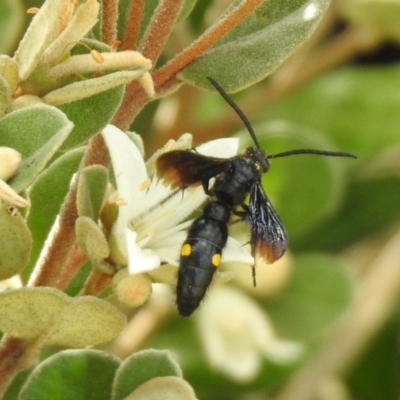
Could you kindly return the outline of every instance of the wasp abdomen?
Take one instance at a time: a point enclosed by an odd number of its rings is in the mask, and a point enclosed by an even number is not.
[[[178,274],[177,297],[177,304],[179,313],[183,316],[190,316],[194,310],[198,307],[208,288],[215,272],[220,263],[222,250],[226,243],[228,235],[227,226],[230,215],[230,210],[227,205],[215,201],[207,204],[203,212],[202,216],[195,220],[189,230],[188,236],[182,247],[181,252],[180,264]]]

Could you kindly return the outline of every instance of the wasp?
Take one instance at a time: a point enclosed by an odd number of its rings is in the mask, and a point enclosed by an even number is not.
[[[228,158],[218,158],[201,155],[194,150],[177,150],[162,154],[156,162],[158,176],[171,185],[171,189],[185,189],[192,185],[201,184],[205,193],[211,198],[203,210],[201,216],[194,221],[189,229],[187,237],[181,249],[177,288],[177,305],[180,315],[188,317],[197,309],[205,294],[220,263],[222,251],[226,244],[228,236],[228,225],[232,215],[247,222],[250,229],[250,239],[251,253],[254,258],[262,258],[268,263],[272,263],[282,257],[287,247],[288,241],[286,229],[267,196],[261,184],[261,176],[270,169],[270,159],[298,154],[311,154],[357,158],[352,153],[308,149],[297,149],[272,155],[267,154],[260,146],[252,126],[244,113],[213,78],[207,77],[209,81],[238,115],[245,125],[255,145],[247,148],[243,154]],[[253,266],[253,282],[255,286],[255,266]],[[210,187],[210,181],[214,177],[214,184]],[[249,197],[248,204],[244,202]]]

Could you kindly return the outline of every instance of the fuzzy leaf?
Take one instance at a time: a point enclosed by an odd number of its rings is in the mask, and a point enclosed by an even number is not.
[[[114,375],[116,370],[120,364],[120,360],[116,357],[101,351],[90,349],[83,350],[68,350],[60,352],[48,358],[37,366],[22,388],[18,398],[21,400],[68,400],[72,399],[77,400],[109,400],[111,397],[111,388]]]
[[[188,67],[179,74],[179,78],[193,85],[205,88],[212,88],[205,76],[210,76],[217,80],[222,87],[228,92],[234,92],[251,85],[263,79],[270,74],[298,47],[308,38],[321,19],[330,2],[329,0],[317,0],[312,2],[305,0],[286,1],[278,0],[271,0],[263,3],[254,13],[249,16]],[[236,6],[239,1],[235,1]]]
[[[125,88],[121,85],[112,89],[107,90],[90,97],[70,103],[59,106],[59,109],[63,111],[74,124],[74,129],[69,137],[64,144],[63,148],[66,149],[75,147],[84,143],[103,128],[111,120],[119,106],[122,100]]]
[[[91,29],[96,23],[98,19],[98,15],[100,6],[97,0],[88,0],[85,2],[77,5],[74,9],[73,15],[71,15],[70,20],[62,21],[66,25],[62,31],[58,33],[57,37],[46,50],[43,55],[42,61],[47,64],[50,63],[54,63],[59,60],[62,59],[71,43],[78,43]],[[65,20],[67,15],[65,8],[59,15],[57,19],[60,20],[64,17]],[[64,9],[66,6],[64,3]]]
[[[12,93],[15,90],[18,84],[19,79],[18,72],[18,65],[13,59],[6,55],[0,55],[0,74],[6,81]]]
[[[118,369],[115,379],[113,391],[113,400],[122,400],[139,386],[153,378],[164,376],[173,376],[181,378],[182,376],[182,372],[179,366],[171,357],[167,351],[153,350],[145,350],[134,354],[125,360]]]
[[[12,112],[0,120],[0,141],[1,145],[10,147],[15,149],[21,153],[23,157],[23,163],[17,176],[10,181],[10,185],[18,192],[22,191],[31,185],[38,175],[44,168],[68,136],[73,129],[73,125],[60,110],[54,107],[48,106],[41,104],[36,105]]]
[[[126,397],[126,400],[157,400],[161,399],[166,400],[196,400],[197,398],[193,389],[184,379],[172,376],[166,377],[158,377],[150,380],[141,385],[130,395]]]
[[[50,336],[48,343],[72,347],[81,347],[93,345],[111,340],[123,330],[126,324],[126,317],[112,305],[105,301],[92,296],[82,296],[80,297],[69,298],[71,302],[63,312],[57,331]]]
[[[72,148],[83,144],[95,134],[99,132],[112,118],[120,105],[125,91],[125,85],[121,85],[104,91],[86,98],[69,103],[60,105],[59,107],[75,125],[72,133],[64,144],[63,148]],[[91,48],[100,52],[109,52],[110,47],[98,41],[90,39],[83,39],[82,42]],[[89,50],[84,46],[75,46],[71,51],[71,55],[87,54]],[[120,72],[124,76],[125,72]],[[131,71],[125,71],[129,74]],[[92,79],[92,76],[87,77]]]
[[[100,77],[72,83],[59,89],[53,91],[43,97],[44,102],[50,105],[59,106],[67,104],[85,99],[107,90],[110,90],[118,86],[127,84],[143,75],[145,71],[144,69],[139,69],[134,71],[120,71]]]
[[[85,296],[73,298],[54,288],[46,287],[25,287],[23,288],[0,293],[0,330],[13,336],[29,340],[44,338],[46,343],[74,347],[81,347],[92,345],[110,340],[118,334],[124,327],[126,323],[126,317],[109,303],[92,296]]]
[[[76,230],[76,239],[91,261],[93,265],[105,273],[113,274],[114,269],[103,260],[108,257],[110,252],[108,244],[103,232],[97,223],[88,217],[82,216],[77,219],[75,226]]]
[[[93,166],[86,167],[81,171],[79,179],[77,197],[77,207],[79,216],[86,216],[90,218],[94,221],[97,221],[99,217],[99,212],[102,205],[108,182],[108,170],[104,166],[98,165],[91,165]]]
[[[38,13],[34,15],[31,23],[19,45],[14,57],[19,66],[19,75],[21,80],[25,80],[35,68],[42,54],[46,48],[56,37],[59,33],[59,18],[63,6],[63,2],[59,0],[48,0],[43,4]]]
[[[32,245],[32,237],[24,219],[19,214],[16,210],[3,204],[0,204],[0,280],[6,279],[18,273],[28,264]]]

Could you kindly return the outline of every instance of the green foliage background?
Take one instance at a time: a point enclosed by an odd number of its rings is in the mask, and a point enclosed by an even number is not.
[[[283,90],[277,95],[273,91],[279,71],[266,79],[292,50],[305,40],[309,27],[302,25],[290,31],[291,21],[281,17],[306,1],[270,1],[250,20],[231,32],[202,58],[180,73],[179,79],[187,83],[169,97],[150,103],[135,120],[132,127],[143,139],[147,156],[171,138],[176,138],[185,132],[193,132],[195,145],[214,138],[239,135],[242,149],[250,144],[250,139],[231,110],[216,94],[198,89],[207,86],[204,76],[210,73],[229,91],[246,89],[232,96],[244,109],[254,127],[261,145],[271,154],[295,148],[315,148],[353,152],[358,160],[302,157],[272,160],[271,170],[263,178],[263,185],[288,230],[294,271],[287,289],[276,298],[256,300],[270,316],[279,335],[305,343],[307,351],[297,363],[284,366],[270,360],[264,360],[262,371],[255,380],[245,384],[237,383],[211,368],[205,360],[195,319],[184,320],[173,315],[145,342],[145,347],[171,351],[179,361],[184,377],[194,388],[199,399],[235,399],[264,398],[280,389],[291,375],[324,348],[334,330],[351,309],[361,277],[376,266],[373,261],[377,255],[383,254],[389,237],[399,230],[400,212],[399,172],[400,98],[399,51],[394,62],[381,63],[379,58],[368,64],[357,60],[356,54],[324,72]],[[43,132],[40,143],[27,140],[26,147],[35,168],[10,184],[21,191],[34,181],[28,173],[40,174],[30,189],[32,209],[26,220],[34,238],[31,262],[21,275],[26,283],[83,154],[81,145],[108,122],[122,100],[123,88],[118,87],[81,102],[101,117],[88,123],[80,111],[81,103],[68,104],[59,108],[76,125],[72,133],[62,130],[64,116],[57,110],[52,116],[55,126],[47,126],[53,152],[49,153],[44,145],[49,138]],[[130,359],[122,366],[116,357],[92,350],[80,359],[74,353],[45,354],[46,361],[25,382],[25,372],[16,379],[4,399],[56,398],[58,388],[67,388],[78,373],[92,378],[84,388],[101,387],[100,394],[95,391],[83,398],[123,398],[134,386],[126,387],[129,374],[135,375],[140,361],[145,363],[146,378],[167,375],[182,377],[180,369],[169,358],[159,373],[146,373],[167,357],[163,352]],[[388,311],[389,317],[370,338],[362,354],[350,362],[352,366],[336,376],[346,395],[336,399],[398,400],[400,388],[398,342],[400,324],[399,310],[396,306]],[[20,11],[42,3],[3,1],[0,8],[0,50],[12,56],[29,18]],[[380,29],[378,50],[385,47],[388,37],[398,45],[398,32],[370,20],[374,9],[365,15],[356,6],[345,13],[347,21],[338,14],[321,46],[329,42],[339,28],[345,30],[364,24],[369,28]],[[207,11],[214,3],[210,1],[187,1],[180,18],[193,40],[207,25]],[[14,134],[6,117],[0,121],[1,145],[13,146]],[[171,58],[179,47],[177,34],[172,36],[161,57],[160,64]],[[267,42],[256,63],[247,55],[253,51],[248,41],[257,49]],[[162,109],[172,110],[176,110],[172,123],[160,117]],[[158,2],[148,1],[144,20],[148,21]],[[290,73],[290,65],[300,61],[294,57],[283,65]],[[389,5],[398,13],[398,2],[392,1]],[[264,28],[278,20],[274,31]],[[268,60],[260,70],[260,59]],[[27,110],[20,118],[31,118]],[[240,49],[231,56],[232,47]],[[63,376],[64,367],[71,375]],[[49,204],[42,204],[45,195]],[[73,388],[80,394],[80,386]],[[120,1],[122,12],[125,1]],[[399,17],[391,24],[400,23]],[[23,391],[16,397],[24,383]]]

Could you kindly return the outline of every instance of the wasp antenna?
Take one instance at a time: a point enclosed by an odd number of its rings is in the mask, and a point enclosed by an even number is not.
[[[207,76],[207,78],[209,81],[220,94],[224,99],[234,110],[241,119],[245,125],[251,136],[255,144],[259,149],[260,147],[254,131],[248,119],[241,109],[238,106],[229,96],[219,84],[211,77]]]
[[[268,155],[267,158],[269,159],[273,158],[284,157],[293,155],[306,154],[320,155],[323,156],[342,157],[357,158],[357,156],[351,153],[345,152],[328,151],[311,149],[296,149],[294,150],[288,151],[272,155]]]

